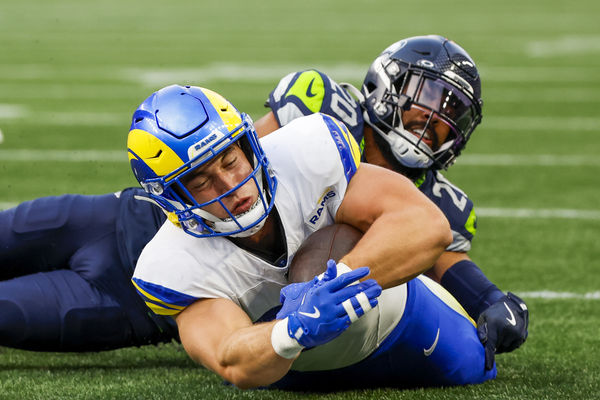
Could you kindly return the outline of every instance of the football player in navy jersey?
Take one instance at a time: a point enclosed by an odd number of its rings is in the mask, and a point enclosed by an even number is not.
[[[361,147],[363,160],[398,172],[412,179],[420,190],[443,211],[450,223],[453,234],[453,241],[427,274],[450,291],[478,323],[479,336],[486,348],[486,367],[491,369],[495,353],[511,351],[519,347],[527,338],[528,312],[525,302],[512,293],[505,294],[490,282],[468,255],[476,228],[476,218],[472,201],[458,188],[450,183],[439,171],[449,168],[460,154],[482,117],[481,81],[475,63],[464,49],[442,36],[430,35],[409,38],[396,42],[383,51],[371,64],[360,91],[345,82],[339,85],[326,75],[316,70],[301,71],[285,76],[271,93],[266,104],[272,111],[254,123],[257,131],[263,135],[280,127],[301,116],[317,112],[331,115],[344,121]]]

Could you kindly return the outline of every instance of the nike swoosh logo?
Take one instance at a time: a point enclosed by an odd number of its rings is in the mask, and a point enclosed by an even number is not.
[[[162,150],[159,150],[156,155],[148,158],[149,159],[155,159],[159,157],[162,153]]]
[[[316,96],[316,93],[312,92],[312,87],[315,78],[313,78],[309,84],[309,85],[306,92],[306,96],[308,97],[312,97]]]
[[[301,314],[310,318],[315,318],[315,319],[320,317],[320,312],[318,308],[315,307],[317,306],[313,306],[314,308],[314,312],[310,313],[304,312],[299,311],[299,314]]]
[[[513,313],[510,309],[506,303],[505,301],[504,304],[506,308],[510,315],[510,318],[507,317],[506,319],[512,326],[516,326],[516,318],[515,318]]]
[[[435,340],[434,341],[430,348],[426,349],[423,350],[425,356],[427,357],[431,355],[435,349],[437,345],[439,338],[440,328],[438,328]]]

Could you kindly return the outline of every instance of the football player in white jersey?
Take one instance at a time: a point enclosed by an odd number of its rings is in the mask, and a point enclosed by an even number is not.
[[[167,211],[169,218],[141,254],[132,279],[140,295],[155,313],[175,316],[182,344],[190,357],[241,388],[269,385],[286,388],[306,387],[306,382],[323,382],[327,388],[382,385],[405,386],[476,384],[495,377],[496,369],[484,370],[484,349],[478,339],[475,324],[453,298],[429,278],[412,279],[430,267],[452,240],[448,223],[441,212],[406,177],[360,161],[358,146],[343,124],[324,113],[299,118],[259,142],[251,120],[221,96],[205,88],[172,86],[159,90],[144,101],[134,113],[128,140],[129,158],[134,175],[152,199]],[[365,233],[356,246],[337,263],[330,261],[323,276],[312,281],[300,300],[292,296],[284,297],[287,316],[273,320],[273,315],[280,305],[280,291],[287,286],[286,269],[299,246],[310,233],[333,222],[350,224]],[[370,273],[370,279],[360,280]]]
[[[464,192],[447,180],[440,172],[454,163],[482,118],[481,81],[474,61],[462,47],[442,36],[430,35],[406,38],[390,45],[373,62],[369,68],[360,91],[349,84],[338,84],[325,74],[315,70],[308,70],[285,75],[271,93],[266,105],[273,110],[254,124],[260,136],[285,125],[296,118],[316,112],[331,115],[345,123],[360,146],[363,160],[398,172],[410,178],[420,190],[442,210],[449,222],[453,233],[453,241],[427,273],[446,288],[478,323],[480,336],[486,347],[486,367],[492,368],[495,354],[515,350],[526,340],[528,325],[528,311],[523,300],[511,293],[505,294],[490,281],[468,255],[476,229],[476,217],[473,203]]]

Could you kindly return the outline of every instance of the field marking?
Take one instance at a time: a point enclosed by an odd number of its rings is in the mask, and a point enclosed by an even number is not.
[[[126,149],[120,150],[58,150],[24,149],[6,150],[2,149],[0,152],[0,160],[4,161],[25,162],[42,162],[46,161],[57,162],[126,162],[128,161]]]
[[[558,166],[562,167],[567,166],[600,166],[600,158],[593,155],[557,155],[541,154],[525,155],[503,154],[464,154],[456,160],[456,165],[469,166]]]
[[[25,118],[29,113],[26,107],[21,105],[0,103],[0,119],[16,119]]]
[[[542,219],[572,219],[595,220],[600,220],[600,210],[561,209],[540,209],[518,208],[497,208],[477,207],[475,211],[478,217],[495,218],[505,218],[509,219],[513,218],[522,219],[529,219],[533,218]]]
[[[600,36],[581,36],[568,35],[553,40],[533,41],[526,44],[525,53],[535,58],[548,57],[553,57],[565,55],[572,55],[593,54],[600,53]]]
[[[572,299],[595,300],[600,300],[600,291],[584,293],[560,292],[551,291],[543,290],[544,291],[539,291],[521,292],[518,294],[522,297],[532,299],[546,299],[553,300]]]
[[[19,120],[19,123],[37,125],[66,126],[106,126],[127,125],[131,122],[129,113],[119,112],[90,112],[86,111],[76,112],[40,111],[34,112],[22,106],[5,104],[0,106],[0,120]]]
[[[514,90],[514,88],[496,88],[486,91],[484,95],[486,101],[497,103],[503,102],[508,103],[558,103],[562,104],[569,103],[579,103],[600,102],[600,92],[593,86],[588,87],[573,87],[554,89],[556,88],[541,88],[534,91],[530,90]]]
[[[567,132],[579,131],[592,132],[596,133],[600,132],[600,117],[591,117],[587,116],[575,117],[542,117],[532,116],[528,117],[520,116],[488,116],[483,118],[479,129],[492,129],[504,131],[544,131]]]

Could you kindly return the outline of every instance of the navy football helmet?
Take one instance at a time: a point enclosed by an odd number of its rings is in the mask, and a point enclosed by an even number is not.
[[[173,85],[153,93],[134,112],[128,139],[128,153],[131,167],[137,180],[153,200],[165,210],[170,220],[181,227],[185,232],[197,237],[224,236],[242,237],[251,235],[260,230],[273,206],[277,182],[271,171],[270,165],[262,149],[252,122],[249,116],[240,112],[222,96],[205,88]],[[209,163],[229,147],[239,145],[252,166],[252,172],[233,188],[202,204],[198,203],[184,184],[187,175],[198,168]],[[258,189],[258,197],[249,210],[237,215],[227,208],[223,199],[230,195],[252,180]],[[219,204],[229,215],[225,218],[220,218],[202,209],[213,204]]]
[[[393,44],[383,51],[370,66],[362,87],[363,104],[365,120],[384,141],[395,158],[406,168],[415,169],[431,168],[446,169],[452,164],[465,146],[476,126],[480,123],[482,102],[480,77],[474,62],[465,50],[452,41],[436,35],[407,38]],[[421,115],[421,122],[406,121],[414,111]]]

